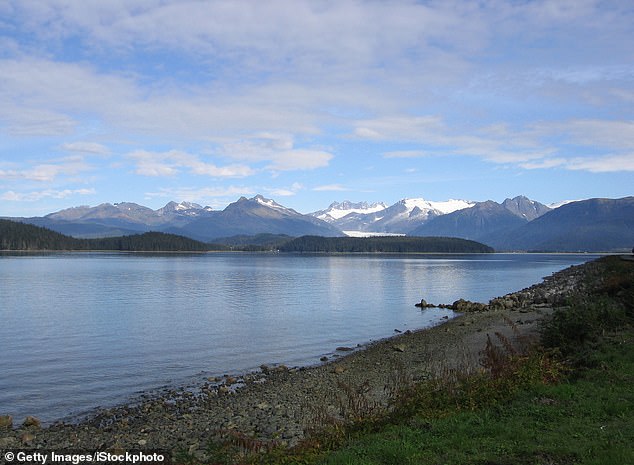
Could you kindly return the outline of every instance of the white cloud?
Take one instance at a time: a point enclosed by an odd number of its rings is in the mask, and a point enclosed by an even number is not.
[[[88,170],[92,169],[91,165],[86,164],[81,157],[66,157],[66,158],[48,163],[41,163],[28,167],[20,167],[7,170],[0,170],[0,179],[13,180],[28,180],[42,182],[50,182],[54,181],[61,176],[72,176]]]
[[[229,165],[220,167],[214,164],[201,161],[197,156],[184,152],[175,150],[164,152],[154,152],[143,150],[138,150],[126,155],[131,159],[135,160],[136,164],[136,173],[145,176],[155,177],[160,176],[174,176],[180,173],[183,168],[192,174],[219,178],[242,177],[252,176],[256,172],[246,165]]]
[[[7,191],[0,196],[0,200],[16,202],[37,202],[47,198],[58,199],[62,199],[77,195],[92,195],[96,193],[95,189],[70,189],[58,190],[48,189],[39,191],[23,192]]]
[[[271,162],[268,166],[269,169],[282,171],[303,170],[311,170],[328,166],[329,162],[334,156],[330,153],[323,151],[304,149],[296,149],[275,153],[271,158]]]
[[[310,170],[327,166],[334,155],[326,151],[307,148],[294,148],[294,138],[288,134],[278,133],[259,133],[251,136],[235,140],[229,140],[224,142],[220,150],[223,155],[230,158],[255,162],[268,162],[267,169],[278,171]]]
[[[438,117],[421,117],[393,116],[387,118],[359,121],[354,135],[361,136],[364,132],[358,129],[368,130],[367,137],[371,139],[415,143],[420,144],[424,149],[384,152],[384,158],[414,158],[432,155],[454,156],[458,155],[475,157],[492,163],[516,165],[525,169],[562,168],[595,172],[605,172],[630,171],[634,146],[634,121],[596,120],[577,120],[533,123],[515,129],[506,124],[494,124],[478,128],[451,128]],[[603,155],[580,157],[567,155],[576,149],[583,152],[589,149],[595,152],[612,153],[608,156]]]
[[[230,186],[226,187],[208,187],[194,188],[190,187],[172,188],[162,188],[157,191],[144,193],[147,199],[153,199],[160,198],[169,200],[188,201],[210,206],[216,209],[223,208],[230,202],[235,201],[236,197],[243,196],[255,195],[256,191],[252,188],[247,186]]]
[[[101,144],[93,142],[77,141],[77,142],[67,143],[61,144],[61,149],[72,152],[78,152],[84,154],[104,155],[108,155],[111,151],[107,147]]]
[[[331,191],[335,192],[344,191],[348,191],[352,190],[340,184],[330,184],[328,185],[324,185],[315,187],[311,190],[316,191],[327,191],[325,192]]]
[[[578,170],[587,171],[595,173],[624,172],[634,172],[634,152],[620,155],[611,155],[589,158],[573,158],[568,161],[565,167],[570,170]]]
[[[295,182],[290,187],[286,188],[282,187],[283,188],[269,188],[265,189],[269,196],[270,195],[276,197],[280,196],[285,197],[292,196],[296,195],[298,191],[302,190],[305,187],[301,183]]]

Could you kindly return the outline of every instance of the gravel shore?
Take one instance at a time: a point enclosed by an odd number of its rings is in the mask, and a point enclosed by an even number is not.
[[[40,428],[36,419],[31,419],[30,425],[0,426],[0,450],[12,449],[93,451],[100,450],[120,451],[141,450],[186,451],[204,460],[206,447],[210,440],[229,435],[253,438],[266,442],[295,444],[325,416],[339,417],[345,405],[346,390],[363,390],[367,408],[386,406],[392,392],[407,383],[432,376],[440,370],[454,367],[478,370],[480,355],[489,334],[492,338],[499,332],[511,339],[524,338],[536,335],[540,321],[552,313],[554,307],[562,305],[566,297],[583,286],[583,276],[592,270],[592,262],[558,272],[532,287],[491,300],[488,304],[461,303],[462,315],[433,328],[405,333],[350,351],[340,348],[340,356],[318,366],[308,368],[266,367],[246,375],[203,380],[196,389],[172,391],[158,398],[148,398],[137,404],[102,410],[76,424],[58,423],[46,428]]]

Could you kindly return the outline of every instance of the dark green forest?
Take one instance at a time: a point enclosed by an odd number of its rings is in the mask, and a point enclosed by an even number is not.
[[[367,253],[491,253],[493,249],[483,244],[473,241],[455,238],[439,237],[371,237],[365,238],[306,236],[295,238],[279,235],[238,236],[226,239],[220,244],[208,244],[178,235],[154,232],[117,237],[93,239],[79,239],[64,235],[49,229],[23,223],[0,219],[0,250],[27,251],[51,251],[60,250],[87,251],[91,250],[108,251],[157,252],[193,252],[237,250],[246,251],[261,251],[278,250],[282,252]]]
[[[463,239],[443,237],[428,237],[382,236],[362,238],[344,237],[303,236],[292,240],[280,246],[279,251],[284,252],[317,252],[340,253],[374,253],[378,252],[387,253],[490,253],[494,251],[492,248],[477,242]]]
[[[6,220],[0,220],[0,250],[30,251],[47,250],[76,250],[81,251],[94,250],[117,251],[138,251],[161,252],[192,251],[227,250],[229,248],[221,245],[211,245],[181,236],[156,232],[151,232],[135,235],[97,239],[79,239],[64,235],[48,229],[27,224]]]

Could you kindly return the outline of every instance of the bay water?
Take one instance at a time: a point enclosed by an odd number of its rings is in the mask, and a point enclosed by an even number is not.
[[[505,254],[445,255],[314,255],[238,253],[180,254],[73,253],[33,254],[4,254],[0,254],[0,414],[11,414],[17,424],[27,415],[35,415],[46,423],[133,400],[142,393],[188,385],[206,377],[241,373],[257,369],[261,364],[313,365],[324,355],[331,357],[338,346],[357,346],[404,331],[433,326],[454,315],[450,310],[430,309],[421,311],[413,305],[422,298],[433,303],[451,303],[460,298],[481,302],[531,285],[556,271],[595,258],[591,255]]]

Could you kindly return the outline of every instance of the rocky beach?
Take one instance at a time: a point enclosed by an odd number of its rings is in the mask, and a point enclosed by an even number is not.
[[[583,291],[596,266],[591,262],[563,270],[526,289],[493,299],[485,304],[461,300],[449,305],[461,315],[433,328],[397,334],[391,338],[354,348],[337,347],[337,355],[317,366],[307,367],[263,366],[258,371],[246,374],[229,374],[220,378],[204,379],[192,389],[172,390],[159,396],[142,396],[136,403],[97,411],[77,423],[56,423],[43,429],[36,417],[30,417],[22,424],[14,425],[6,411],[0,413],[0,449],[96,451],[160,450],[172,454],[183,451],[204,461],[209,441],[231,438],[265,446],[285,444],[292,446],[328,421],[354,415],[359,408],[367,412],[388,407],[394,393],[408,384],[454,368],[465,370],[480,370],[480,354],[489,337],[499,335],[523,343],[536,335],[541,320],[548,317],[555,307],[565,305],[566,296]],[[351,396],[363,400],[362,405],[350,405]]]

